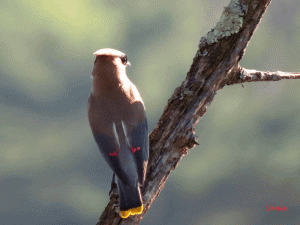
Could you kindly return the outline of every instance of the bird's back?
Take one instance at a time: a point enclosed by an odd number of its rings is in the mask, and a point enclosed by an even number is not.
[[[92,92],[90,95],[88,110],[90,120],[90,124],[93,132],[107,132],[107,126],[109,126],[113,123],[117,123],[121,121],[121,120],[125,122],[129,125],[134,125],[140,122],[145,118],[145,110],[143,102],[135,86],[133,84],[126,90],[122,89],[118,90],[105,91],[99,95],[95,96]]]

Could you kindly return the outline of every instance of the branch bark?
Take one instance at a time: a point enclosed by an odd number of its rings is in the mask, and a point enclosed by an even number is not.
[[[274,72],[264,71],[251,70],[243,68],[239,66],[238,65],[237,69],[232,71],[232,76],[230,80],[229,79],[225,79],[221,82],[220,87],[221,88],[225,85],[239,84],[247,82],[268,81],[279,81],[283,79],[300,79],[300,73],[292,72],[284,72],[278,71]]]
[[[197,138],[195,135],[195,126],[206,111],[207,106],[211,103],[215,95],[216,91],[227,85],[255,81],[273,81],[283,79],[300,78],[300,73],[294,73],[291,74],[279,72],[273,73],[248,70],[240,67],[238,63],[242,58],[246,47],[268,6],[271,0],[232,0],[224,10],[218,23],[206,36],[201,38],[198,50],[185,80],[175,91],[164,110],[164,112],[155,128],[150,135],[150,154],[146,180],[142,191],[144,203],[144,210],[142,214],[123,219],[119,215],[118,196],[117,189],[114,189],[110,197],[110,201],[105,210],[102,214],[97,225],[120,224],[138,224],[162,189],[171,171],[175,169],[182,157],[186,155],[188,149],[192,148],[197,144]]]

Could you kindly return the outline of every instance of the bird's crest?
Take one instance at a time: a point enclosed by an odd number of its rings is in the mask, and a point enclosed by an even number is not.
[[[108,48],[103,48],[105,49],[101,49],[93,53],[94,55],[99,56],[103,55],[104,57],[104,55],[107,56],[112,56],[121,57],[125,56],[125,53],[122,52],[114,49]]]

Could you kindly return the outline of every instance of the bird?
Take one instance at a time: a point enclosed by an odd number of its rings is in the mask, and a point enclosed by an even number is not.
[[[149,143],[147,119],[144,103],[136,87],[127,76],[126,71],[126,67],[131,65],[126,56],[123,52],[109,48],[104,48],[95,52],[96,57],[92,73],[93,85],[88,104],[88,113],[89,123],[95,140],[102,155],[113,172],[113,184],[115,175],[118,177],[118,188],[120,200],[120,214],[122,218],[126,218],[132,215],[141,214],[144,208],[141,190],[145,180],[149,154]]]

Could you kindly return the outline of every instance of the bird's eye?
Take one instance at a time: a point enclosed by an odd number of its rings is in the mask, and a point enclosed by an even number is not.
[[[126,56],[122,57],[121,56],[121,60],[124,65],[127,65],[127,61],[128,61]]]

